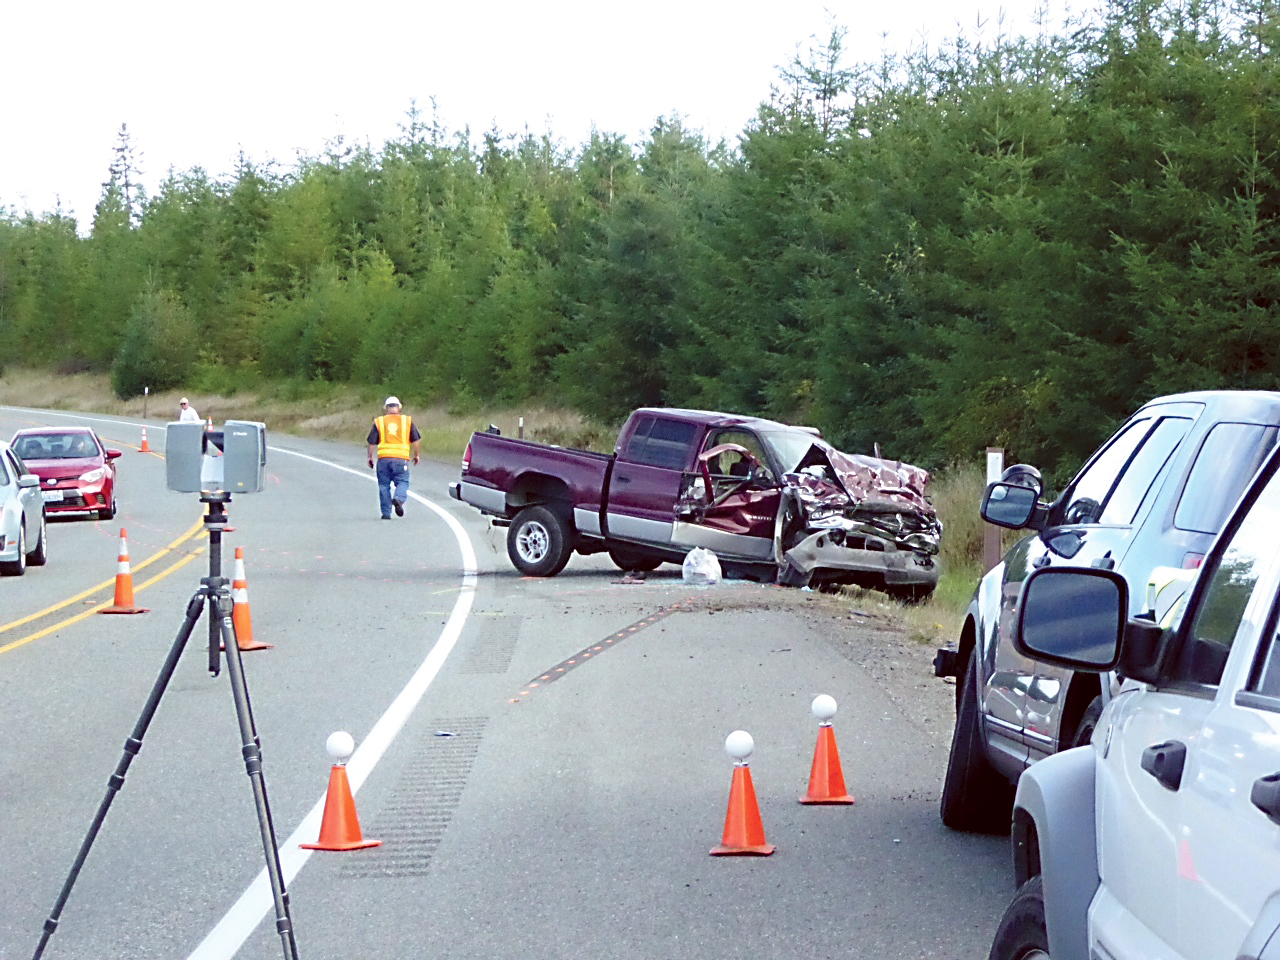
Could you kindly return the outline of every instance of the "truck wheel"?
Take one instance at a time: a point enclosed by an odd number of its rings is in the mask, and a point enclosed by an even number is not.
[[[978,721],[977,689],[979,680],[976,653],[970,655],[967,666],[962,675],[963,682],[940,806],[941,819],[946,826],[959,831],[999,834],[1008,834],[1011,824],[1013,788],[990,764],[985,753]]]
[[[632,571],[649,572],[660,566],[663,560],[659,557],[628,549],[618,548],[611,548],[608,552],[611,559],[618,568],[624,571]]]
[[[994,939],[988,960],[1051,960],[1048,947],[1043,889],[1041,875],[1036,875],[1022,885],[1002,917]]]
[[[537,505],[523,508],[511,523],[507,538],[508,554],[514,566],[525,575],[541,577],[554,576],[564,568],[572,552],[572,533],[569,523],[563,516],[544,506]]]
[[[1097,696],[1090,703],[1084,712],[1068,744],[1071,747],[1086,745],[1092,742],[1094,731],[1103,709],[1103,702],[1101,696]]]

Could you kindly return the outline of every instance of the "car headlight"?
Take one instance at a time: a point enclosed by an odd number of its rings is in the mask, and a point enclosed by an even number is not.
[[[90,483],[95,483],[100,481],[104,478],[106,473],[105,468],[100,467],[84,474],[79,478],[81,482]]]

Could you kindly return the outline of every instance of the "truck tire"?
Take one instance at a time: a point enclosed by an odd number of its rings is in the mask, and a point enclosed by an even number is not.
[[[1093,699],[1085,710],[1072,735],[1067,745],[1071,747],[1086,745],[1092,742],[1094,732],[1104,706],[1101,696],[1097,696]]]
[[[976,654],[971,654],[961,675],[963,682],[940,804],[941,819],[946,826],[959,831],[1006,835],[1010,831],[1014,788],[991,765],[986,756],[979,727],[977,698],[978,674]]]
[[[636,550],[625,548],[611,548],[608,552],[611,560],[621,570],[647,572],[654,570],[663,562],[662,558]]]
[[[509,557],[516,568],[527,576],[545,577],[554,576],[564,568],[572,552],[572,529],[567,519],[560,514],[542,504],[523,508],[516,516],[508,529],[507,544]]]
[[[1022,885],[1006,910],[997,929],[988,960],[1051,960],[1048,947],[1043,888],[1041,876],[1037,875]]]

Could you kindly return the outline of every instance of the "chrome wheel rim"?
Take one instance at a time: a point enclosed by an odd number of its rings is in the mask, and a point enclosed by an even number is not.
[[[537,563],[541,561],[548,555],[550,547],[550,535],[546,527],[539,522],[531,521],[523,525],[517,535],[516,542],[517,551],[523,560],[530,563]]]

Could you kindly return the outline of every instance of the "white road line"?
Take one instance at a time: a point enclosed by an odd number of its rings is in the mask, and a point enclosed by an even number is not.
[[[459,520],[431,501],[413,492],[409,495],[432,510],[444,520],[455,537],[463,557],[463,578],[457,601],[438,639],[421,665],[370,731],[348,762],[347,773],[353,793],[358,790],[394,740],[436,676],[455,645],[472,608],[477,580],[477,559],[472,545]],[[190,956],[188,960],[230,960],[275,905],[265,867],[236,902]],[[286,886],[293,880],[313,852],[299,848],[302,842],[313,842],[318,835],[326,797],[322,795],[294,832],[280,845],[281,869]],[[293,451],[269,447],[274,453],[285,453],[358,476],[371,478],[370,474]]]

